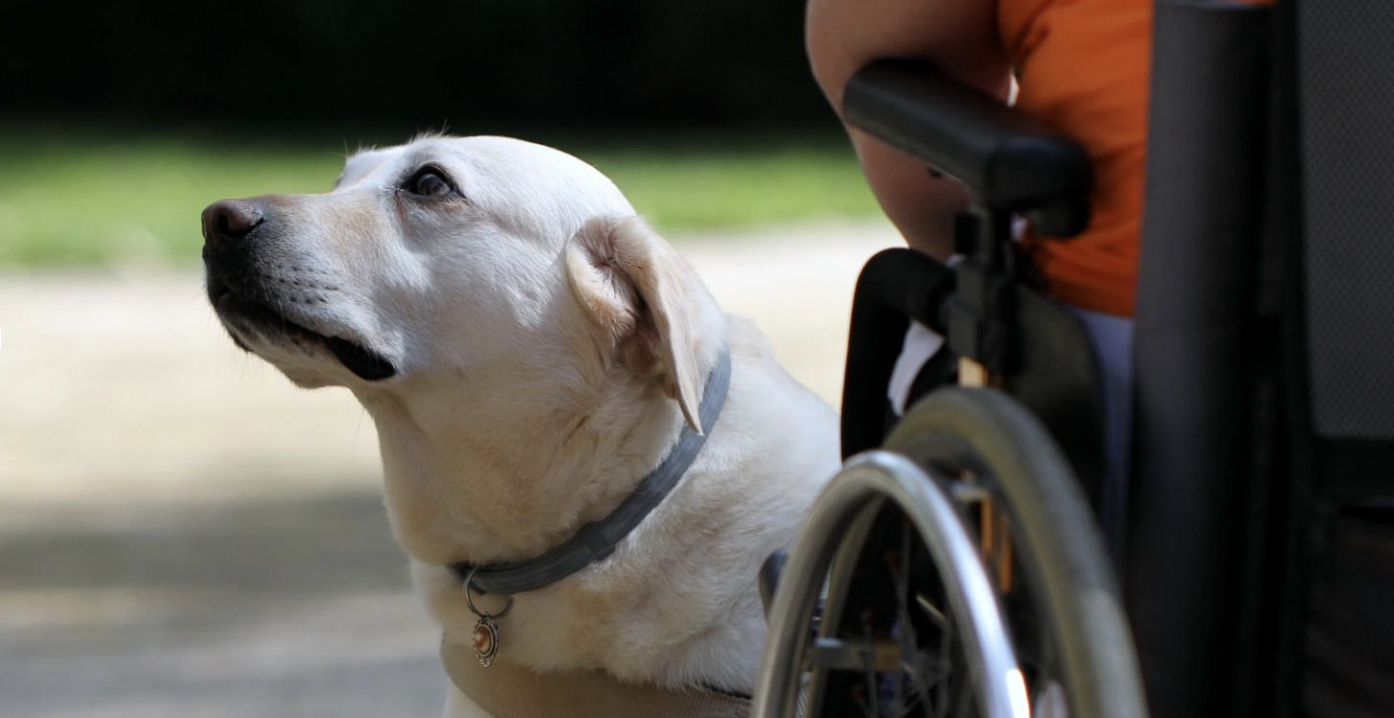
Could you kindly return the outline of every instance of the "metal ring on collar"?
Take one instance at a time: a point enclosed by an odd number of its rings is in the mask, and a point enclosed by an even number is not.
[[[500,612],[490,614],[482,611],[476,607],[473,601],[471,588],[474,573],[478,570],[479,566],[473,566],[464,581],[464,591],[469,609],[473,614],[482,619],[490,619],[502,617],[508,613],[512,606],[514,599],[510,595],[505,606]]]

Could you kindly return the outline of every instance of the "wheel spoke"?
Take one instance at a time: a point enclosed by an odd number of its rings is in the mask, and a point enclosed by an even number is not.
[[[896,569],[896,592],[897,620],[902,663],[914,663],[918,652],[916,648],[918,641],[909,610],[909,598],[911,591],[909,583],[911,570],[910,565],[911,553],[913,549],[912,538],[912,530],[908,523],[902,521],[900,547]],[[909,677],[902,672],[895,674],[892,697],[892,715],[903,716],[906,712],[903,688],[908,678],[913,686],[915,670],[911,670]]]
[[[955,718],[959,718],[971,715],[970,711],[972,710],[973,704],[970,700],[972,693],[969,686],[964,686],[956,693],[956,705],[954,713]]]
[[[948,621],[942,634],[939,649],[939,665],[944,673],[938,683],[939,687],[936,715],[939,718],[944,718],[947,714],[951,692],[953,687],[952,646],[955,634],[953,621]]]
[[[941,629],[947,625],[948,620],[944,613],[937,607],[926,597],[921,593],[916,593],[916,602],[935,625]]]
[[[875,658],[875,638],[871,631],[871,626],[867,626],[865,632],[867,655],[863,670],[867,683],[866,688],[871,708],[870,715],[881,717],[880,706],[880,693],[877,681],[878,675]]]

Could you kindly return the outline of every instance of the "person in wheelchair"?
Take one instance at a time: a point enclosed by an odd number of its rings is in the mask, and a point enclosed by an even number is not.
[[[1394,8],[1327,0],[809,0],[807,38],[813,74],[847,129],[877,200],[914,250],[889,250],[867,262],[855,296],[843,399],[843,469],[816,503],[787,558],[762,574],[771,627],[754,702],[757,715],[1381,716],[1394,710],[1394,391],[1394,294],[1386,219],[1394,204],[1394,143],[1384,142],[1394,103],[1382,73],[1394,64]]]
[[[1128,451],[1131,387],[1132,316],[1134,312],[1142,212],[1152,8],[1149,0],[809,0],[807,11],[807,48],[814,76],[835,111],[843,115],[843,94],[852,75],[878,58],[909,58],[927,61],[942,73],[1042,121],[1084,146],[1093,169],[1089,224],[1069,242],[1041,241],[1027,225],[1022,246],[1043,278],[1049,294],[1070,306],[1086,327],[1101,374],[1105,465],[1101,485],[1105,528],[1116,543]],[[964,186],[951,177],[926,171],[924,162],[851,125],[846,127],[876,199],[910,245],[943,262],[953,254],[953,218],[968,207]],[[890,386],[894,405],[903,412],[917,366],[943,342],[916,322],[907,336],[907,345]]]

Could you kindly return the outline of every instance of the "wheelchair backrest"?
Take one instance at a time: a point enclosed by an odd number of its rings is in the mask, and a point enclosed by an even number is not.
[[[1394,703],[1394,531],[1388,502],[1394,495],[1394,320],[1394,245],[1387,219],[1394,207],[1394,139],[1384,130],[1394,116],[1394,95],[1385,80],[1394,64],[1394,7],[1372,2],[1300,0],[1265,8],[1224,3],[1163,0],[1156,7],[1147,199],[1138,305],[1136,425],[1124,583],[1154,715],[1391,715]]]

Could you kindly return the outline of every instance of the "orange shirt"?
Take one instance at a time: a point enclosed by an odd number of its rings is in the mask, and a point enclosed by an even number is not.
[[[1096,184],[1091,196],[1092,221],[1082,234],[1070,240],[1036,240],[1026,237],[1036,263],[1048,280],[1052,294],[1075,306],[1127,317],[1134,313],[1142,214],[1152,30],[1152,0],[998,0],[998,31],[1004,48],[1018,71],[1019,91],[1016,106],[1080,142],[1092,158]],[[1270,6],[1274,0],[1240,0]]]
[[[1028,240],[1034,260],[1048,280],[1052,294],[1064,301],[1088,309],[1126,316],[1133,315],[1142,211],[1151,38],[1152,0],[999,0],[998,25],[1004,48],[1018,70],[1019,92],[1015,106],[1081,142],[1092,159],[1095,171],[1091,222],[1082,234],[1070,240]]]

